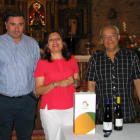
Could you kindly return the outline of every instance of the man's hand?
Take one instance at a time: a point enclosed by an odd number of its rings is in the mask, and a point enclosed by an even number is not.
[[[138,97],[139,97],[139,102],[140,100],[140,79],[136,79],[135,81],[134,79],[134,83]]]

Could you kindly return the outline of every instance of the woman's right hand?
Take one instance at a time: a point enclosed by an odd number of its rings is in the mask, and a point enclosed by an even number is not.
[[[70,80],[66,79],[63,80],[55,82],[55,85],[59,87],[65,87],[63,88],[67,87],[72,84]]]

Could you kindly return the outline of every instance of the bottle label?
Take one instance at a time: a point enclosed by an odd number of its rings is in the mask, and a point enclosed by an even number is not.
[[[123,127],[123,119],[122,118],[120,119],[115,119],[115,126],[121,127],[122,125]]]
[[[103,122],[103,129],[106,130],[112,130],[112,122]]]

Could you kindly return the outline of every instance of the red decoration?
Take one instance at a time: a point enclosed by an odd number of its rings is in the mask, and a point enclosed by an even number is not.
[[[50,50],[48,48],[47,53],[50,53]]]

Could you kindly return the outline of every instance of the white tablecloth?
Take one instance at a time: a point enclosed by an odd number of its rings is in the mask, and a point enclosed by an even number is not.
[[[60,140],[140,140],[140,123],[135,123],[133,124],[124,124],[123,126],[123,130],[121,131],[117,131],[113,130],[110,136],[106,138],[106,137],[102,136],[104,135],[103,130],[103,125],[96,125],[95,134],[86,134],[82,135],[82,134],[75,135],[73,132],[73,126],[62,126],[62,139]]]

